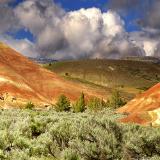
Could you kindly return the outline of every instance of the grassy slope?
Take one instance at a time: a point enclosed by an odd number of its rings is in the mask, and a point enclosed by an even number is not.
[[[140,62],[121,60],[80,60],[78,61],[71,61],[57,62],[50,65],[48,64],[44,66],[44,67],[57,73],[69,79],[86,83],[94,84],[102,86],[108,88],[119,88],[122,92],[127,93],[132,97],[134,95],[140,92],[149,88],[160,81],[160,65],[144,62]]]

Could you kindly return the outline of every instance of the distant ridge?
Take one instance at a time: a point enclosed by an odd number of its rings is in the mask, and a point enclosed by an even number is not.
[[[128,57],[123,57],[120,59],[125,60],[138,61],[145,62],[156,63],[160,64],[160,57],[144,56],[126,56]]]
[[[31,57],[27,57],[28,59],[34,62],[41,64],[44,64],[56,62],[58,61],[52,58],[47,58],[39,57],[35,58]]]

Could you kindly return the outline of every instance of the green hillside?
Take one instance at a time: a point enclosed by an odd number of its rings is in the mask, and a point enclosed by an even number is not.
[[[157,64],[146,62],[131,61],[125,60],[102,60],[97,59],[93,60],[88,60],[70,61],[56,62],[44,65],[44,67],[59,74],[60,75],[72,80],[79,81],[84,83],[88,83],[98,85],[104,87],[114,89],[112,88],[117,88],[122,91],[128,93],[128,95],[136,95],[136,94],[149,88],[160,81],[160,64]]]

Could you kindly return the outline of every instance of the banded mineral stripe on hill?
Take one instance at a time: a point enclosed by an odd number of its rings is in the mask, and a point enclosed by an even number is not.
[[[26,103],[27,101],[31,101],[38,104],[49,104],[54,103],[60,94],[65,94],[73,102],[83,91],[86,96],[95,96],[106,99],[107,95],[105,91],[83,85],[78,84],[65,80],[53,72],[51,72],[41,67],[15,51],[6,45],[0,42],[0,92],[1,98],[0,105],[2,108],[4,104],[6,107],[15,106],[20,106],[20,102]],[[16,98],[16,100],[13,104],[12,101],[13,97]]]
[[[158,84],[154,86],[142,94],[138,96],[123,107],[118,109],[117,111],[120,113],[126,113],[130,114],[125,118],[121,120],[124,122],[132,122],[145,124],[150,123],[154,123],[154,124],[160,120],[157,119],[160,119],[159,115],[160,105],[160,83],[158,83]]]

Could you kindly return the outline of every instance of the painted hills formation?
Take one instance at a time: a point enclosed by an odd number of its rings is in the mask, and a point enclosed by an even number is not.
[[[41,67],[15,51],[6,45],[0,42],[0,107],[7,108],[15,107],[19,107],[26,103],[30,101],[40,106],[42,106],[54,103],[60,94],[65,94],[72,102],[79,96],[81,92],[84,92],[87,97],[92,96],[96,96],[100,98],[105,98],[106,95],[104,91],[93,88],[65,80],[53,72],[51,72]]]
[[[134,122],[136,123],[148,125],[148,124],[153,125],[160,125],[160,83],[158,83],[158,84],[151,88],[149,90],[138,96],[123,107],[118,109],[119,114],[120,113],[124,113],[128,114],[128,116],[120,121],[125,122]]]

